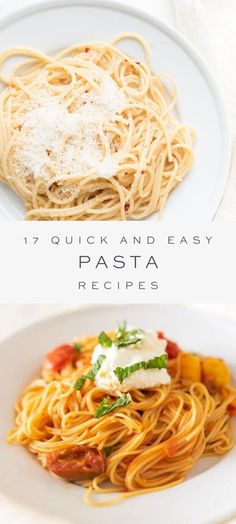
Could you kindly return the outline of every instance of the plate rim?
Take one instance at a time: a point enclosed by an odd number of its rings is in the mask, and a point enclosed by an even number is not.
[[[15,22],[32,14],[56,8],[79,6],[92,7],[102,7],[124,12],[139,18],[151,24],[160,29],[175,40],[185,51],[195,63],[202,74],[209,88],[215,103],[221,127],[221,135],[223,138],[223,145],[221,159],[222,166],[220,171],[221,175],[218,185],[218,189],[213,202],[209,220],[213,221],[216,217],[225,194],[229,179],[232,160],[232,137],[228,114],[220,87],[209,66],[199,52],[195,48],[176,28],[164,21],[140,8],[134,7],[115,0],[36,0],[34,5],[17,8],[13,13],[3,16],[0,20],[0,30]],[[18,220],[13,218],[13,222]]]

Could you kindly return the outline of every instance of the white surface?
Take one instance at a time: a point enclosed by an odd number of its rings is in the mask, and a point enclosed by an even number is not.
[[[85,41],[89,38],[108,41],[121,32],[138,32],[150,43],[153,69],[157,71],[166,71],[175,81],[178,94],[178,107],[182,120],[195,128],[197,135],[194,164],[184,181],[172,192],[162,218],[167,221],[172,220],[209,220],[213,218],[217,210],[225,188],[230,166],[230,140],[224,112],[217,88],[202,60],[180,35],[159,21],[126,8],[115,9],[111,1],[99,7],[100,1],[96,0],[94,5],[72,4],[58,0],[59,8],[53,3],[45,9],[35,3],[33,11],[25,16],[18,16],[7,25],[0,28],[0,47],[5,48],[19,45],[32,47],[46,52],[50,50],[63,48],[77,41]],[[24,215],[24,208],[18,197],[6,185],[0,185],[0,219],[22,219]],[[135,58],[142,57],[139,46],[130,40],[120,44],[122,49]],[[154,221],[157,215],[153,215]]]
[[[43,522],[43,513],[45,518],[44,522],[62,522],[86,524],[90,521],[94,524],[128,522],[140,524],[144,521],[147,507],[151,509],[149,516],[150,524],[156,523],[156,507],[158,503],[158,515],[162,524],[190,522],[194,524],[204,524],[216,522],[232,514],[235,509],[234,491],[236,471],[236,448],[219,460],[202,461],[183,484],[169,490],[132,499],[117,506],[103,509],[91,509],[82,503],[82,489],[71,484],[66,490],[64,484],[51,476],[37,464],[25,450],[17,446],[10,447],[2,439],[1,446],[1,492],[13,503],[8,505],[9,511],[16,504],[18,519],[6,520],[6,512],[1,522]],[[40,324],[27,328],[0,344],[1,360],[0,396],[5,399],[4,410],[1,415],[0,426],[1,435],[5,434],[12,422],[12,406],[21,389],[37,372],[45,352],[51,347],[76,335],[82,335],[86,333],[96,333],[102,329],[113,328],[121,318],[126,318],[128,322],[145,328],[162,329],[172,338],[176,339],[182,346],[193,351],[224,357],[234,369],[236,364],[235,351],[236,324],[217,319],[181,306],[158,305],[148,308],[144,305],[139,306],[112,306],[90,307],[44,321]],[[198,501],[196,505],[196,492]]]
[[[225,196],[218,213],[217,218],[227,220],[236,219],[236,93],[236,73],[235,69],[236,57],[236,7],[235,0],[172,0],[175,7],[177,25],[178,29],[187,37],[200,52],[211,68],[222,91],[230,119],[233,138],[233,152],[231,174]]]

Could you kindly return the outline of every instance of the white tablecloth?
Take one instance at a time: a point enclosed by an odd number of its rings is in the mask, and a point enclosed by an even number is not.
[[[176,16],[175,22],[177,27],[192,43],[198,50],[207,62],[215,77],[218,85],[222,92],[229,117],[231,127],[233,146],[232,162],[230,178],[224,198],[217,214],[217,220],[236,220],[236,72],[235,68],[236,60],[236,4],[235,0],[173,0]]]

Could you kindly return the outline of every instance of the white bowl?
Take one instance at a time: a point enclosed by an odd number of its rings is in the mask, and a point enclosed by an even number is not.
[[[230,167],[231,143],[227,119],[219,90],[206,65],[191,45],[176,31],[165,23],[138,10],[112,1],[96,0],[61,0],[42,2],[36,0],[31,8],[21,9],[13,15],[2,20],[0,24],[0,50],[8,47],[19,46],[32,47],[44,52],[61,49],[77,42],[96,40],[110,41],[118,34],[124,32],[136,32],[143,36],[151,45],[152,64],[155,71],[165,71],[173,77],[178,91],[178,107],[183,121],[189,123],[196,129],[197,135],[194,164],[184,181],[170,195],[162,220],[209,220],[214,217],[224,192]],[[5,185],[0,184],[0,219],[9,220],[22,220],[25,213],[24,208],[19,198]],[[120,44],[123,50],[135,58],[140,58],[140,48],[132,40]],[[156,220],[156,213],[150,218]]]

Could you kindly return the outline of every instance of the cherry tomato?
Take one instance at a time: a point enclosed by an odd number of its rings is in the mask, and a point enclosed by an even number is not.
[[[230,416],[236,416],[236,400],[235,400],[231,402],[228,406],[227,410]]]
[[[169,358],[171,359],[176,358],[178,354],[180,351],[180,349],[176,343],[166,338],[163,332],[159,331],[157,333],[157,337],[160,339],[165,339],[167,343],[166,350],[167,353]]]
[[[72,482],[80,481],[92,478],[104,472],[105,468],[105,458],[102,452],[100,452],[97,448],[84,445],[79,446],[73,446],[62,451],[49,454],[47,458],[47,466],[49,471],[63,479]]]
[[[75,349],[72,345],[66,344],[59,346],[54,349],[45,356],[44,361],[44,366],[45,368],[56,372],[60,372],[61,370],[66,364],[70,362],[74,362],[76,360],[77,356]]]

